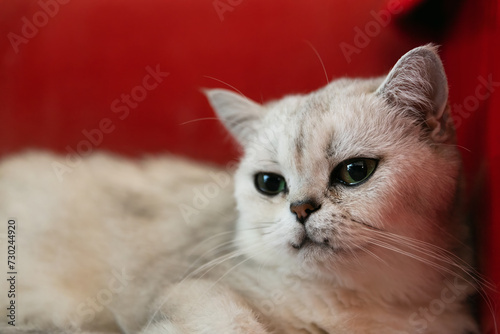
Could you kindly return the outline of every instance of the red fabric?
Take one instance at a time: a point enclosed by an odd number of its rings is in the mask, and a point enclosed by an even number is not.
[[[500,179],[498,174],[500,170],[500,101],[499,97],[500,85],[500,69],[498,65],[500,54],[500,34],[496,28],[499,9],[495,0],[485,1],[466,1],[449,36],[444,43],[442,55],[450,85],[450,101],[457,129],[458,143],[462,148],[466,174],[468,178],[468,197],[478,230],[478,248],[480,252],[480,264],[487,278],[498,287],[500,287],[500,249],[499,245],[500,235]],[[498,293],[489,291],[492,310],[483,299],[483,333],[495,333],[494,318],[500,323],[500,298]]]
[[[498,288],[500,284],[500,177],[498,173],[500,164],[500,100],[498,92],[500,88],[500,70],[498,64],[500,53],[500,35],[497,28],[500,9],[496,0],[464,1],[454,1],[442,0],[433,2],[429,1],[415,4],[412,0],[400,17],[400,27],[416,40],[429,41],[429,31],[424,28],[420,36],[417,31],[403,22],[408,19],[412,24],[425,23],[432,15],[430,4],[434,4],[434,8],[443,10],[447,13],[455,13],[456,17],[437,17],[443,21],[448,20],[448,26],[441,31],[434,31],[433,39],[442,45],[441,55],[448,77],[450,89],[449,101],[457,130],[458,144],[462,153],[467,181],[467,203],[477,228],[477,246],[479,253],[479,265],[486,278]],[[498,292],[487,290],[489,300],[482,299],[482,333],[496,333],[495,322],[500,323],[500,296]],[[427,9],[420,13],[420,17],[410,17],[419,11],[419,7]]]
[[[25,44],[18,44],[18,54],[7,38],[0,39],[1,60],[0,98],[1,103],[0,154],[31,146],[46,147],[64,152],[75,150],[80,143],[83,153],[86,139],[82,132],[98,128],[101,119],[109,117],[115,127],[95,148],[112,150],[130,154],[168,150],[201,159],[223,163],[236,154],[216,120],[195,120],[214,116],[199,89],[203,87],[224,87],[223,81],[259,101],[279,97],[286,93],[311,91],[327,83],[322,66],[311,44],[322,58],[329,78],[347,75],[379,75],[387,71],[396,59],[411,46],[407,41],[395,42],[398,38],[397,32],[389,27],[372,39],[366,47],[352,55],[350,64],[339,47],[339,40],[352,45],[356,34],[353,29],[373,20],[371,1],[349,4],[344,1],[319,1],[313,7],[309,1],[295,1],[292,7],[285,1],[242,2],[219,15],[212,0],[195,2],[146,0],[139,2],[131,0],[89,1],[73,1],[59,6],[59,12]],[[121,121],[111,109],[112,102],[142,83],[148,65],[154,68],[157,64],[170,75]],[[33,23],[33,17],[42,10],[37,1],[3,0],[0,4],[1,37],[12,32],[22,37],[23,16]]]
[[[83,155],[100,148],[130,155],[168,151],[222,164],[238,155],[235,146],[217,122],[199,88],[233,86],[256,101],[266,101],[293,92],[308,92],[326,84],[321,58],[328,78],[343,76],[371,76],[386,73],[401,55],[412,47],[434,40],[443,45],[442,54],[450,85],[450,103],[463,105],[469,96],[474,97],[476,87],[491,74],[494,82],[500,81],[497,63],[500,43],[496,23],[498,9],[496,0],[432,1],[412,0],[368,1],[320,0],[312,2],[305,0],[286,1],[202,0],[198,1],[130,0],[2,0],[0,4],[0,73],[0,156],[30,147],[48,148],[65,153],[79,151]],[[498,92],[494,93],[480,102],[467,117],[461,115],[458,133],[470,186],[470,200],[477,199],[477,212],[487,213],[480,221],[484,270],[495,283],[500,284],[499,247],[500,231],[500,179],[498,172],[500,149],[500,117]],[[426,35],[417,35],[422,26],[416,26],[415,13],[422,13],[421,6],[443,2],[450,14],[440,13],[436,20],[450,18],[447,30],[426,29]],[[126,116],[124,95],[132,93],[138,98],[137,107],[133,102]],[[151,75],[158,68],[159,72],[169,72],[155,82]],[[491,329],[491,314],[485,310],[485,326]],[[424,22],[433,12],[424,8]],[[453,24],[451,7],[459,13]]]

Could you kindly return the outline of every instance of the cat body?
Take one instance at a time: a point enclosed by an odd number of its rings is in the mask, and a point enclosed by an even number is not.
[[[195,164],[175,157],[153,157],[136,162],[101,153],[84,159],[61,179],[54,168],[68,163],[62,157],[45,153],[29,153],[4,160],[0,166],[0,217],[17,221],[18,273],[16,280],[18,313],[16,328],[97,332],[154,333],[401,333],[479,333],[465,302],[476,286],[470,275],[468,250],[463,244],[466,231],[461,221],[460,156],[454,144],[454,131],[447,103],[447,83],[440,60],[431,45],[412,50],[399,61],[387,77],[372,79],[340,79],[309,95],[293,95],[262,105],[225,90],[209,90],[206,95],[222,121],[244,148],[244,156],[235,172]],[[8,298],[0,298],[1,309],[8,308]],[[3,280],[0,289],[8,291],[8,282]]]

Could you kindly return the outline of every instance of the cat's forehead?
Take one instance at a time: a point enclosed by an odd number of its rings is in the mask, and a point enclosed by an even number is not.
[[[374,93],[380,81],[381,80],[358,80],[340,79],[317,91],[307,95],[300,95],[290,96],[270,105],[267,117],[268,121],[275,122],[286,123],[291,130],[290,126],[295,125],[293,128],[300,128],[300,125],[308,126],[312,124],[317,125],[321,124],[325,121],[336,123],[349,122],[356,118],[363,122],[367,116],[377,118],[377,114],[371,113],[371,109],[376,105],[377,100]]]
[[[382,102],[375,96],[374,92],[381,80],[349,80],[345,79],[333,83],[315,93],[303,96],[291,96],[269,106],[269,112],[263,120],[262,129],[270,143],[270,149],[275,151],[277,157],[290,158],[286,156],[293,153],[295,158],[302,156],[306,158],[313,156],[323,156],[327,155],[340,158],[345,154],[345,158],[359,154],[371,149],[375,145],[381,144],[378,137],[386,134],[387,115],[384,115]]]

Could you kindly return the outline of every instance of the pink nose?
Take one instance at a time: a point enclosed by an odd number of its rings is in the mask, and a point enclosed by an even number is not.
[[[304,224],[307,219],[311,213],[318,210],[321,207],[313,201],[311,200],[307,200],[309,201],[304,201],[296,202],[291,204],[290,207],[291,212],[295,214],[297,218],[300,223]]]

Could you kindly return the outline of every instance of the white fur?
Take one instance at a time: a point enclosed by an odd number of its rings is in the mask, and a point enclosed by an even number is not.
[[[443,68],[432,46],[416,49],[401,59],[388,77],[362,80],[340,79],[311,94],[290,96],[262,106],[228,91],[217,90],[206,93],[220,117],[246,151],[234,178],[234,204],[232,173],[170,157],[132,161],[100,153],[87,158],[60,182],[53,170],[54,162],[66,163],[63,157],[42,153],[30,153],[5,159],[0,166],[0,219],[16,218],[18,222],[18,328],[61,329],[151,334],[158,333],[384,333],[432,333],[436,334],[477,333],[477,328],[464,302],[476,284],[462,271],[471,269],[460,258],[466,258],[458,201],[460,157],[453,144],[453,130],[446,118],[447,87],[438,87],[447,82],[442,71],[431,77],[420,74]],[[332,171],[341,161],[356,157],[380,159],[376,172],[365,183],[351,188],[329,182]],[[284,175],[289,191],[270,198],[255,190],[254,175],[260,171]],[[290,210],[290,204],[312,197],[322,205],[302,226]],[[438,315],[425,319],[417,312],[444,304]],[[421,82],[411,94],[401,93],[401,83]],[[291,246],[307,235],[313,241],[297,249]],[[94,311],[90,302],[107,297]],[[0,291],[7,291],[6,281],[1,280]],[[6,298],[2,292],[0,306],[5,309]],[[5,255],[0,263],[6,269]],[[414,63],[423,68],[417,72]],[[456,292],[452,301],[449,292]]]

